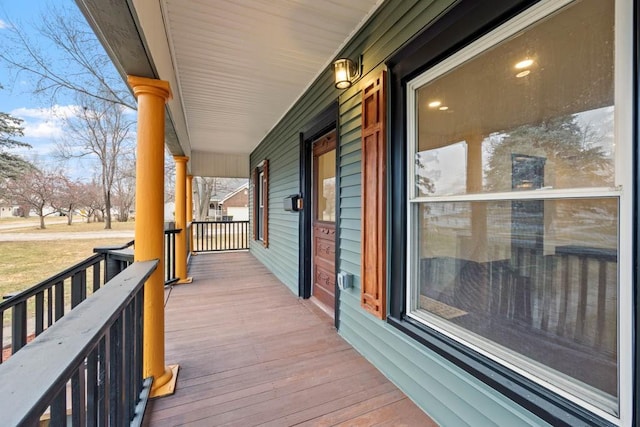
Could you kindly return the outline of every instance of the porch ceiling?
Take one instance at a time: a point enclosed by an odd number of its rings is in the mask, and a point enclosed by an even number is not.
[[[190,165],[193,175],[224,176],[247,176],[249,154],[317,77],[332,61],[344,44],[377,8],[383,0],[320,1],[312,0],[212,0],[208,1],[160,0],[76,0],[122,74],[133,74],[169,80],[175,97],[169,104],[167,116],[173,129],[168,129],[168,145],[172,153],[188,155],[194,160]]]

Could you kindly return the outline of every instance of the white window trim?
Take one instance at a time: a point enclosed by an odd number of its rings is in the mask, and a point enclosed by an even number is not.
[[[633,247],[632,233],[633,229],[633,164],[633,100],[631,88],[633,83],[633,1],[615,0],[614,121],[615,125],[615,188],[561,189],[545,189],[530,191],[420,197],[416,196],[414,155],[416,150],[417,109],[416,92],[420,87],[487,50],[487,48],[501,42],[576,0],[543,0],[501,26],[444,60],[409,82],[406,89],[407,103],[407,261],[407,288],[405,305],[407,309],[407,315],[494,360],[529,379],[542,385],[557,394],[579,405],[610,422],[619,425],[631,425],[633,406],[633,295],[632,253]],[[591,198],[614,197],[619,198],[618,267],[619,282],[618,297],[618,395],[619,417],[615,416],[564,390],[559,388],[484,350],[451,333],[449,324],[445,330],[438,325],[435,316],[415,312],[416,300],[412,284],[417,275],[417,265],[412,261],[417,244],[413,235],[413,209],[421,203],[428,202],[481,201],[583,198]]]

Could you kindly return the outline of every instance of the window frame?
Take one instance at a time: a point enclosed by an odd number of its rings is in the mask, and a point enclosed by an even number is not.
[[[633,239],[623,238],[633,234],[633,191],[607,188],[582,190],[546,190],[546,198],[584,197],[587,192],[590,197],[617,195],[620,204],[619,227],[619,284],[618,301],[630,301],[619,305],[618,321],[624,330],[618,333],[620,338],[619,357],[620,417],[616,418],[598,409],[576,405],[572,397],[557,393],[456,340],[441,331],[426,325],[408,314],[410,256],[407,238],[410,220],[410,209],[409,193],[415,190],[411,180],[413,166],[412,149],[408,144],[410,123],[409,98],[411,81],[429,69],[437,69],[467,47],[472,52],[474,42],[485,42],[524,17],[540,16],[531,20],[528,25],[569,4],[571,0],[556,2],[519,1],[507,6],[494,0],[467,1],[463,0],[452,7],[389,60],[391,87],[391,133],[393,140],[403,142],[391,145],[390,152],[392,176],[391,195],[392,204],[401,208],[390,211],[390,274],[391,282],[389,323],[549,422],[568,425],[587,422],[596,425],[628,424],[633,417],[634,402],[638,406],[633,390],[632,378],[638,373],[633,368],[632,310],[634,274],[632,267]],[[633,101],[633,55],[627,54],[632,51],[633,10],[633,5],[617,0],[615,16],[615,99],[616,141],[631,141],[616,150],[616,183],[623,183],[622,188],[633,190],[633,165],[627,160],[634,157],[631,147],[634,140]],[[414,202],[429,201],[512,200],[515,195],[511,192],[500,193],[418,198]],[[540,193],[528,195],[524,193],[517,195],[523,199],[540,199]],[[478,54],[493,45],[477,43]],[[618,52],[626,52],[626,57]]]
[[[266,249],[268,246],[268,211],[269,201],[268,192],[269,172],[268,161],[266,158],[256,166],[253,172],[253,180],[254,197],[253,206],[254,212],[253,217],[254,221],[253,230],[253,239],[262,243]]]

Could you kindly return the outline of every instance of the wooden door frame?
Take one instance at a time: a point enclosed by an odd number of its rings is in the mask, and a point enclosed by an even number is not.
[[[337,100],[308,122],[300,134],[300,167],[299,171],[301,195],[305,206],[299,213],[299,275],[298,296],[307,300],[311,295],[312,265],[312,235],[311,231],[313,219],[312,182],[313,141],[333,130],[336,130],[336,212],[335,225],[336,229],[335,260],[335,270],[337,275],[339,265],[340,251],[339,241],[340,227],[340,176],[339,172],[340,156],[340,141],[338,128],[339,120],[339,105]],[[340,296],[336,280],[335,292],[334,323],[337,330],[339,326],[339,300]]]

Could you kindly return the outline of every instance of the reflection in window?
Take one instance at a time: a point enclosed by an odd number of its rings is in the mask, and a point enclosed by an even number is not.
[[[467,168],[467,164],[466,160],[467,156],[467,146],[466,142],[462,141],[461,142],[427,150],[416,153],[416,177],[415,175],[417,194],[418,196],[463,194],[466,192]]]
[[[408,183],[410,209],[408,309],[410,316],[442,331],[543,384],[549,384],[615,415],[618,411],[618,314],[619,192],[615,187],[613,0],[581,0],[571,4],[472,57],[428,70],[408,83],[409,97],[416,109],[409,114],[413,170]],[[578,197],[573,189],[583,189]]]

